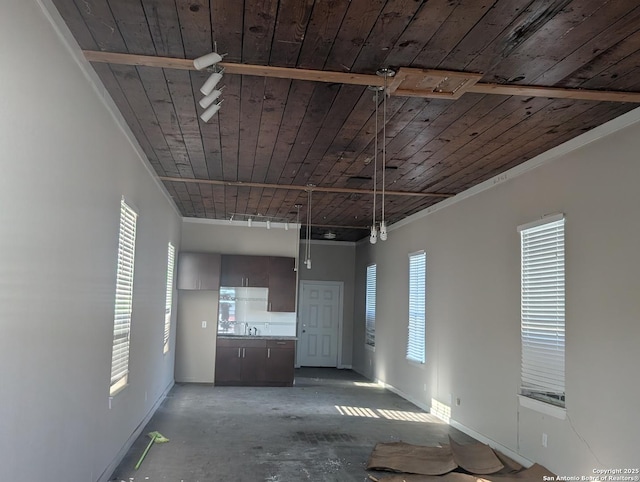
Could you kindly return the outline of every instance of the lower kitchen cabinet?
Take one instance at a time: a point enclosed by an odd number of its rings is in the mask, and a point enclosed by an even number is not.
[[[267,340],[267,351],[266,370],[270,381],[275,384],[282,384],[286,386],[292,386],[294,377],[295,349],[295,341],[291,340]]]
[[[218,338],[216,351],[215,384],[231,386],[292,386],[294,377],[295,345],[295,340],[277,340],[237,338]]]

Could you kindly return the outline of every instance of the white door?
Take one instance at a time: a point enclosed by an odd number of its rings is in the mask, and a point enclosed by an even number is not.
[[[342,282],[327,282],[301,281],[300,326],[298,349],[298,366],[324,367],[338,367],[339,362],[340,330],[342,311]]]

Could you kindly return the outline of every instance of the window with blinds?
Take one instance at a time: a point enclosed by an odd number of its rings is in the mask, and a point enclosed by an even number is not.
[[[367,267],[366,274],[366,310],[365,308],[366,316],[366,346],[373,348],[375,347],[375,333],[376,311],[376,283],[377,269],[375,264],[374,264]]]
[[[163,348],[163,352],[166,353],[169,351],[169,343],[171,323],[172,301],[174,278],[175,252],[175,247],[170,243],[168,243],[167,275],[166,278],[166,292],[165,315],[164,329]]]
[[[426,358],[425,353],[425,341],[426,319],[425,313],[426,293],[426,252],[422,252],[414,253],[409,255],[409,312],[408,337],[406,358],[408,360],[420,363],[425,363]]]
[[[132,311],[132,303],[134,272],[134,260],[136,233],[137,215],[122,199],[121,207],[117,268],[114,326],[111,372],[110,392],[111,396],[124,387],[128,381],[128,374],[130,339],[130,331]]]
[[[522,348],[521,395],[562,407],[565,407],[565,258],[564,219],[561,214],[540,222],[518,227],[521,235],[521,334]]]

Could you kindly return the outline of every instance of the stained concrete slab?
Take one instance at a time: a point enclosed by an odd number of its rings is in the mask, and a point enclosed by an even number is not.
[[[300,482],[304,481],[345,482],[368,480],[365,467],[375,443],[400,441],[423,445],[446,444],[449,436],[461,443],[468,443],[474,440],[398,396],[349,370],[303,368],[296,370],[295,386],[282,388],[246,387],[215,387],[208,385],[176,384],[113,475],[112,480],[130,482],[231,482]],[[133,468],[150,439],[145,435],[151,431],[158,431],[170,439],[169,443],[154,445],[138,471]]]

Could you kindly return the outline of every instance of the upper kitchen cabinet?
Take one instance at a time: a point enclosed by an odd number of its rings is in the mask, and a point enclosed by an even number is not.
[[[269,257],[268,262],[269,275],[268,280],[268,311],[273,312],[295,312],[296,282],[295,262],[294,258],[282,257]]]
[[[177,289],[182,290],[207,290],[218,291],[220,284],[220,276],[221,258],[220,254],[212,253],[203,253],[181,252],[178,259]]]
[[[221,285],[227,287],[269,287],[269,257],[265,256],[224,255],[222,254],[220,281]]]

